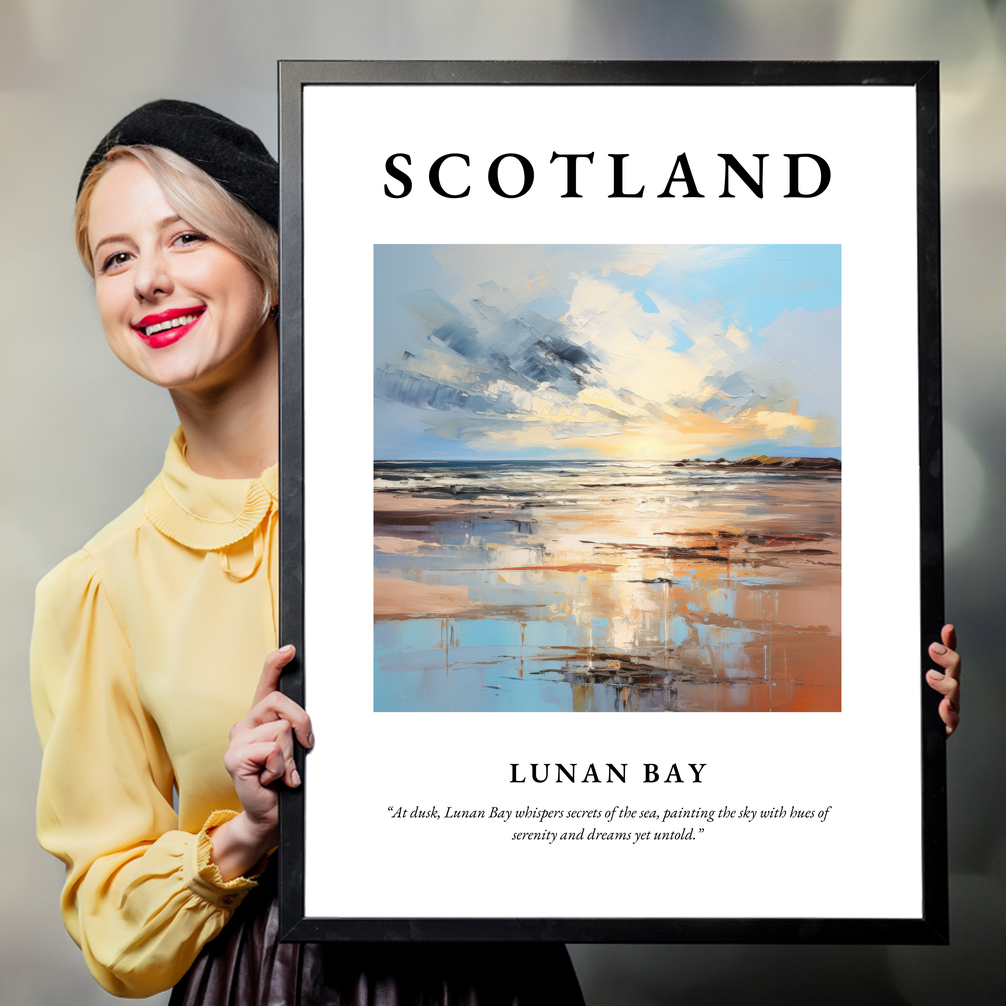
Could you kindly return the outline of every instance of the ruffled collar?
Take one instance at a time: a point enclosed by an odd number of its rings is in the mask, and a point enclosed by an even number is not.
[[[212,551],[226,548],[246,537],[258,527],[271,508],[275,509],[278,502],[278,465],[267,468],[258,479],[215,479],[195,473],[186,462],[184,438],[180,426],[171,437],[162,471],[146,490],[143,499],[145,517],[161,532],[186,547],[200,551]]]

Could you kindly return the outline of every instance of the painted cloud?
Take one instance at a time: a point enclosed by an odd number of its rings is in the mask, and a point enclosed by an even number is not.
[[[840,249],[836,246],[689,247],[575,246],[375,246],[375,457],[404,459],[588,457],[648,460],[705,455],[730,459],[753,453],[840,456]]]

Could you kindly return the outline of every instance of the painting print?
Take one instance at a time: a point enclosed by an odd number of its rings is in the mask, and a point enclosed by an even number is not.
[[[837,711],[841,709],[841,250],[839,245],[727,246],[376,245],[374,249],[374,711]]]

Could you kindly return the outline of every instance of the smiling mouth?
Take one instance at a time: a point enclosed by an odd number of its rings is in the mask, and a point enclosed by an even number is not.
[[[199,314],[194,313],[179,317],[157,324],[149,326],[140,330],[143,335],[148,338],[153,335],[163,331],[189,324],[195,321]]]
[[[155,316],[149,316],[141,320],[139,324],[133,326],[138,335],[147,339],[159,334],[190,325],[200,318],[205,308],[174,310]],[[150,322],[144,326],[143,322]]]

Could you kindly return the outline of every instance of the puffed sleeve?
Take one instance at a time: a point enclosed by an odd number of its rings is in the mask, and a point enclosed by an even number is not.
[[[180,832],[172,801],[173,772],[157,727],[140,703],[130,647],[101,586],[92,556],[80,551],[58,567],[38,585],[31,653],[33,711],[44,750],[37,813],[39,844],[64,862],[67,874],[60,904],[66,928],[82,950],[91,973],[106,990],[121,997],[146,997],[171,987],[185,974],[203,945],[218,934],[255,881],[242,877],[225,883],[210,860],[211,844],[205,831],[233,816],[233,810],[213,814],[199,834]]]

